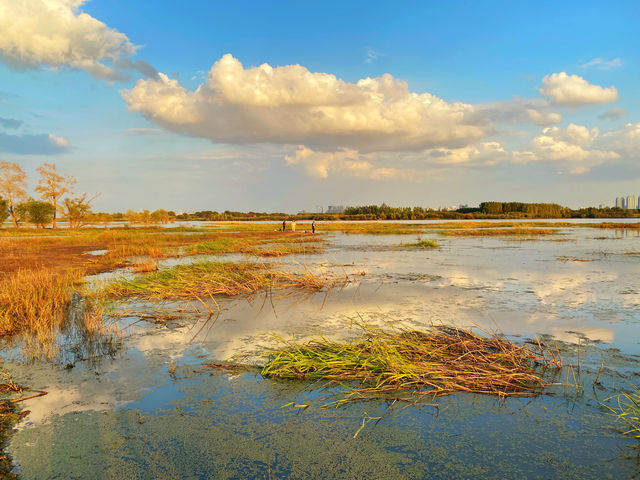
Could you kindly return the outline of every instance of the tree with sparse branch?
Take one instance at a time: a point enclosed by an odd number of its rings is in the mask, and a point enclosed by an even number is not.
[[[91,203],[98,195],[88,198],[86,192],[80,196],[73,198],[66,198],[64,201],[64,208],[69,224],[69,228],[79,228],[84,225],[84,222],[92,215]]]
[[[36,169],[40,173],[41,177],[35,190],[41,195],[41,198],[49,202],[54,208],[52,225],[55,230],[56,228],[57,211],[61,209],[60,201],[63,196],[68,193],[72,193],[73,186],[76,182],[75,178],[70,175],[63,175],[58,172],[55,164],[45,163]]]
[[[14,227],[18,227],[17,217],[15,211],[15,205],[20,201],[26,197],[26,188],[27,186],[26,175],[20,166],[16,163],[2,161],[0,164],[0,194],[6,199],[8,212],[12,219]]]

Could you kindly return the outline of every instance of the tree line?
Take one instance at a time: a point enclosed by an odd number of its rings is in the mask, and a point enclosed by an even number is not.
[[[302,213],[294,215],[278,212],[240,212],[227,210],[223,212],[206,210],[190,213],[180,213],[159,209],[152,212],[148,210],[137,212],[130,210],[123,213],[94,213],[90,204],[98,195],[90,196],[86,193],[74,196],[76,180],[73,176],[59,173],[55,164],[45,163],[37,169],[39,179],[34,191],[40,198],[36,199],[27,195],[27,176],[18,164],[0,160],[0,225],[9,217],[15,229],[25,222],[43,228],[50,223],[54,230],[61,215],[68,223],[70,228],[79,228],[88,224],[108,224],[112,222],[124,222],[147,225],[172,223],[179,220],[232,221],[256,221],[289,219],[308,220],[389,220],[520,218],[594,218],[639,216],[639,212],[616,208],[596,208],[592,207],[575,210],[552,203],[496,202],[483,202],[476,208],[460,208],[456,210],[438,210],[420,207],[392,207],[385,204],[347,207],[342,214]]]

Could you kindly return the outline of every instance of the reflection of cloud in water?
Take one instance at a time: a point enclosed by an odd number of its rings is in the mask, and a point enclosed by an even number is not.
[[[572,327],[568,327],[567,330],[561,329],[552,329],[551,333],[555,339],[566,342],[576,343],[580,340],[586,339],[595,342],[601,342],[610,344],[614,341],[615,335],[613,329],[579,326]]]

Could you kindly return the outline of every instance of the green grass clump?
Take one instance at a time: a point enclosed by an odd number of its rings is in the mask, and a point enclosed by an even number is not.
[[[627,425],[627,430],[623,433],[631,435],[635,438],[640,439],[640,389],[636,388],[635,393],[624,393],[624,392],[617,396],[617,407],[611,407],[607,406],[613,413],[617,415],[618,419],[622,421]]]
[[[519,346],[499,336],[478,336],[470,331],[456,328],[435,328],[427,332],[411,330],[386,331],[365,326],[366,338],[358,343],[333,342],[324,339],[302,344],[289,344],[286,348],[274,352],[260,373],[267,378],[316,380],[321,379],[339,383],[350,381],[355,383],[353,389],[337,403],[378,398],[390,398],[406,400],[429,396],[435,397],[461,392],[488,394],[503,397],[516,395],[531,396],[541,393],[546,385],[536,369],[539,365],[559,367],[559,361],[553,354],[544,356],[525,346]]]
[[[409,247],[428,248],[435,248],[440,246],[438,243],[433,240],[427,239],[422,239],[418,238],[418,240],[414,243],[409,243],[405,245]]]

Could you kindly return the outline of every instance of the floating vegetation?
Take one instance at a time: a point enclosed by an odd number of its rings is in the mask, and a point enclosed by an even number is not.
[[[594,260],[592,259],[585,258],[571,257],[561,256],[556,258],[557,261],[566,262],[591,262]]]
[[[627,430],[623,433],[626,435],[631,435],[635,438],[640,439],[640,389],[636,388],[634,393],[626,393],[624,392],[615,397],[617,401],[617,407],[613,407],[607,406],[608,409],[616,415],[618,419],[627,425]]]
[[[331,274],[320,275],[312,272],[305,267],[298,271],[286,272],[263,264],[226,262],[202,262],[186,265],[180,265],[167,269],[141,276],[131,280],[123,278],[107,284],[100,294],[111,297],[135,297],[147,299],[162,300],[169,299],[200,300],[218,295],[233,296],[252,293],[273,288],[295,288],[310,291],[320,291],[348,280],[345,274],[344,278]]]
[[[335,342],[324,339],[302,344],[288,343],[286,348],[273,352],[261,373],[264,377],[280,379],[323,380],[349,387],[343,397],[333,403],[337,405],[350,401],[381,399],[415,401],[462,392],[495,395],[501,398],[512,396],[535,396],[541,394],[546,385],[541,372],[545,368],[561,369],[561,360],[558,351],[544,350],[541,344],[520,346],[498,335],[479,336],[469,330],[452,327],[433,328],[427,332],[401,329],[391,331],[365,326],[366,339],[353,343]]]
[[[422,239],[418,237],[417,241],[413,243],[409,243],[404,245],[408,247],[429,248],[435,248],[440,246],[438,243],[433,240],[427,239]]]
[[[294,254],[313,254],[320,253],[324,250],[321,245],[302,245],[290,243],[288,244],[276,245],[271,247],[263,248],[256,248],[252,253],[258,256],[267,257],[279,257]]]

